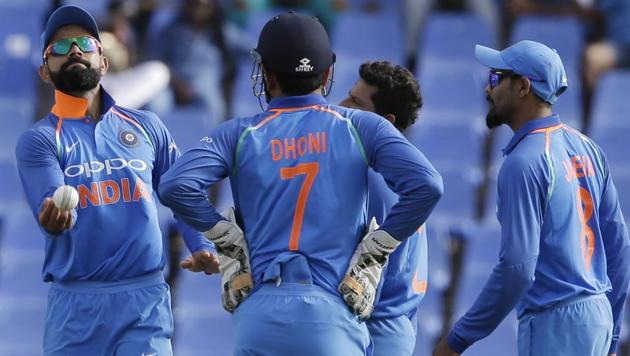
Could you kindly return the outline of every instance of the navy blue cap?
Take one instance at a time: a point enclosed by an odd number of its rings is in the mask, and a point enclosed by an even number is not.
[[[296,76],[311,76],[323,73],[334,63],[334,57],[327,32],[317,18],[292,12],[288,12],[274,17],[266,23],[260,34],[256,50],[262,58],[262,62],[266,68],[275,73]]]
[[[478,61],[482,64],[493,69],[502,70],[509,70],[517,74],[527,77],[531,82],[534,93],[543,100],[550,104],[554,104],[558,100],[558,96],[562,94],[568,86],[567,77],[563,64],[560,57],[556,51],[540,43],[529,40],[523,40],[501,51],[478,45],[475,48],[475,54]]]
[[[55,33],[62,27],[68,25],[76,25],[82,27],[95,37],[100,43],[100,37],[97,25],[93,17],[85,10],[77,6],[68,5],[60,7],[52,13],[47,22],[44,31],[41,36],[41,40],[42,52],[46,49]]]

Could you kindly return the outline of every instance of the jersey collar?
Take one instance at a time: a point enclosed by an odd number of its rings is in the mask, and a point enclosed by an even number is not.
[[[308,95],[296,96],[288,96],[276,98],[272,98],[268,106],[268,110],[276,109],[281,108],[294,108],[310,106],[315,105],[320,105],[327,104],[326,99],[322,95],[316,94],[306,94]]]
[[[67,119],[79,119],[85,117],[88,109],[88,100],[84,98],[72,96],[55,89],[55,103],[51,111],[51,113],[60,118]],[[105,114],[115,103],[114,99],[105,91],[103,87],[100,87],[100,91],[102,100],[103,101],[102,114]]]
[[[544,128],[556,126],[562,123],[558,115],[552,115],[547,117],[532,120],[524,124],[519,130],[514,133],[514,135],[508,144],[503,150],[503,155],[506,156],[518,145],[523,138],[533,131]]]

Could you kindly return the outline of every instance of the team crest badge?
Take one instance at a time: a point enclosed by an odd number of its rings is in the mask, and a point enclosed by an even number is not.
[[[128,130],[124,130],[120,132],[119,136],[120,142],[124,145],[128,147],[134,147],[138,145],[139,141],[139,140],[136,134]]]

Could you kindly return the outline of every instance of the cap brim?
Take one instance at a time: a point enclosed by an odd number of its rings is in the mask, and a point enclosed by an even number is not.
[[[511,70],[514,69],[504,61],[501,56],[501,52],[491,48],[479,45],[475,45],[475,55],[478,61],[483,65],[493,69]]]

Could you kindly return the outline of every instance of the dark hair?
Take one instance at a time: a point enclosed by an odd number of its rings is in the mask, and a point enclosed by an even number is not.
[[[324,73],[320,73],[312,76],[292,76],[276,74],[278,84],[283,94],[289,96],[297,96],[309,94],[321,86]]]
[[[372,95],[371,98],[374,104],[376,113],[382,116],[389,114],[394,114],[396,118],[394,126],[402,132],[416,121],[417,117],[417,111],[423,106],[423,101],[418,83],[413,74],[407,69],[401,66],[385,61],[374,61],[372,62],[366,62],[361,65],[359,71],[360,78],[370,85],[377,87],[377,92]]]

